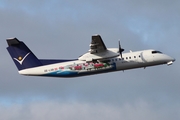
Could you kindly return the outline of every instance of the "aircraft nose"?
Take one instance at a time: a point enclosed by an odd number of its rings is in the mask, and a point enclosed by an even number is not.
[[[175,58],[171,57],[169,57],[169,61],[170,61],[174,62],[175,60]]]
[[[167,61],[171,61],[174,62],[175,60],[175,58],[168,56],[166,57]]]
[[[175,62],[176,60],[174,57],[172,61]]]
[[[168,62],[167,60],[167,65],[172,65],[175,60],[176,59],[168,56],[168,60],[167,58]]]

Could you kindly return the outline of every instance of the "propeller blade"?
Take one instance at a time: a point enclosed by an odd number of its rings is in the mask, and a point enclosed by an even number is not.
[[[119,53],[121,51],[121,47],[120,42],[119,40]]]
[[[125,49],[121,48],[121,45],[119,40],[119,52],[121,56],[122,59],[122,53],[124,50]]]

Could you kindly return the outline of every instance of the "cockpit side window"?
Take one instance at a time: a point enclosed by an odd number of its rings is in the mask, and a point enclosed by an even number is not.
[[[152,51],[152,54],[156,54],[157,53],[162,54],[162,52],[158,51]]]

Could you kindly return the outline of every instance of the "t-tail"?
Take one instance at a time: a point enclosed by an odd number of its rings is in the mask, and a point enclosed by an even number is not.
[[[43,64],[40,61],[32,52],[22,41],[20,41],[16,38],[10,38],[12,39],[7,39],[7,42],[9,46],[7,48],[8,51],[13,60],[17,67],[19,71],[24,69],[36,67],[40,66]]]

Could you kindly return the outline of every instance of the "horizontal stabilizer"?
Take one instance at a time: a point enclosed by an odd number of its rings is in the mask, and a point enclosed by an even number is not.
[[[7,39],[7,42],[9,46],[12,46],[20,44],[20,41],[16,38],[11,38]]]

